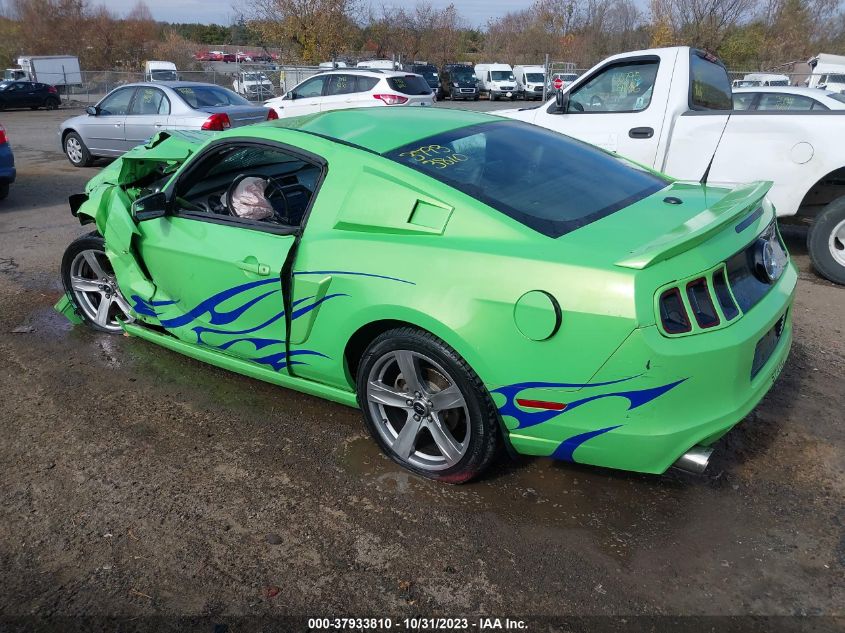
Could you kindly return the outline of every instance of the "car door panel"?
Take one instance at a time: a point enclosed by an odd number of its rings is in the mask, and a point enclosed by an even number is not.
[[[98,106],[100,112],[95,116],[91,115],[85,121],[82,131],[87,147],[96,155],[109,156],[118,156],[130,148],[127,143],[125,133],[125,126],[126,118],[135,90],[134,86],[116,90],[105,98]]]
[[[139,308],[153,313],[164,328],[185,342],[207,346],[279,371],[287,367],[286,320],[281,274],[295,241],[294,234],[286,235],[178,215],[140,222],[139,252],[156,287],[156,294]]]
[[[153,87],[143,87],[138,89],[132,103],[131,108],[125,119],[125,137],[127,149],[144,143],[157,133],[166,128],[169,114],[169,102],[162,91]]]

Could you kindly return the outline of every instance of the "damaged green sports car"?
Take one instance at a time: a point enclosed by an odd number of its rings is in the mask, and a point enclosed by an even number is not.
[[[124,332],[233,371],[362,409],[366,426],[387,455],[411,471],[448,482],[465,482],[481,473],[500,450],[649,473],[662,473],[673,465],[697,472],[706,466],[713,444],[754,408],[774,382],[786,360],[792,336],[791,307],[797,276],[778,233],[765,182],[731,188],[675,181],[586,144],[528,124],[467,111],[375,108],[329,112],[211,134],[198,132],[163,133],[104,168],[70,204],[74,215],[97,229],[70,244],[61,263],[65,295],[56,308],[71,319],[106,332]]]

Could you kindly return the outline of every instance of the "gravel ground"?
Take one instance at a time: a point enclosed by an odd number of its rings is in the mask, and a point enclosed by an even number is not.
[[[2,116],[18,161],[19,177],[0,209],[0,459],[0,614],[7,616],[212,617],[303,615],[676,615],[845,616],[845,381],[845,292],[811,272],[801,229],[787,229],[785,237],[800,269],[794,350],[780,380],[754,413],[719,443],[708,476],[644,476],[535,459],[501,463],[485,480],[458,488],[413,477],[383,457],[365,434],[359,412],[225,372],[133,338],[101,335],[69,324],[51,310],[60,295],[59,264],[65,245],[85,230],[71,216],[65,200],[97,172],[72,168],[58,148],[56,125],[72,112],[5,112]],[[844,620],[813,618],[813,630],[832,630]],[[770,620],[769,631],[796,620]]]

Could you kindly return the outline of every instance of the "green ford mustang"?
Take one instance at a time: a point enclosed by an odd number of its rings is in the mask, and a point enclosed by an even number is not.
[[[730,188],[675,181],[586,144],[528,124],[467,111],[375,108],[331,112],[235,129],[219,134],[180,132],[160,135],[103,169],[70,204],[74,214],[97,229],[69,245],[61,266],[66,294],[56,309],[99,330],[127,333],[227,369],[361,409],[370,433],[392,459],[418,474],[450,482],[468,481],[489,466],[498,449],[648,473],[662,473],[673,465],[699,472],[706,466],[712,444],[752,410],[772,385],[786,360],[792,337],[791,308],[797,276],[777,231],[766,182]]]

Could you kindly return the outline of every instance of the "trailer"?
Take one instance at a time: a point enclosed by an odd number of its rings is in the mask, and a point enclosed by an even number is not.
[[[18,68],[5,69],[4,80],[25,80],[43,83],[59,87],[76,86],[82,85],[82,78],[78,58],[74,56],[22,56],[17,59]]]

